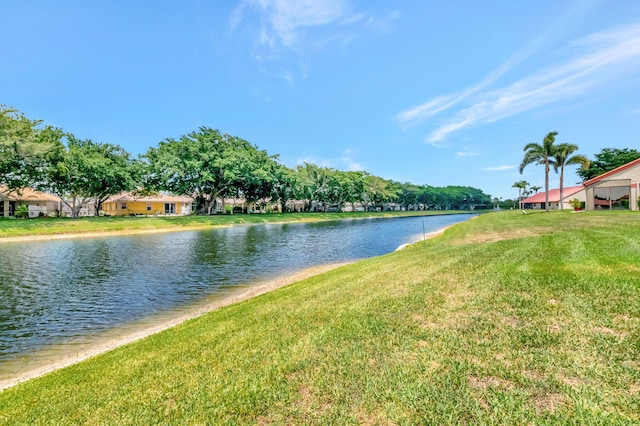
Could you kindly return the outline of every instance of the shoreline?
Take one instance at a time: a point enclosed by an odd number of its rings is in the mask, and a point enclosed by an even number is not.
[[[183,312],[170,312],[165,315],[149,318],[145,321],[153,322],[159,319],[158,323],[142,325],[145,319],[104,333],[106,340],[98,343],[86,343],[79,348],[70,347],[62,350],[62,354],[51,355],[52,361],[46,362],[37,362],[31,367],[18,372],[15,377],[0,380],[0,391],[24,382],[72,365],[145,338],[226,306],[250,299],[255,297],[314,276],[319,275],[356,262],[351,261],[314,266],[269,280],[255,283],[247,283],[246,286],[230,294],[220,297],[213,295],[209,298],[195,303]],[[446,230],[453,226],[452,224],[430,232],[423,235],[416,241],[404,244],[393,251],[401,250],[409,246],[443,235]],[[73,238],[79,236],[92,236],[117,235],[113,232],[78,234],[62,234],[55,239]],[[150,233],[175,230],[173,228],[163,229],[146,230],[141,233]],[[180,230],[188,231],[190,229],[182,228]],[[129,234],[124,230],[122,234]],[[33,240],[47,240],[47,238]],[[47,353],[46,349],[41,353]]]
[[[68,352],[51,356],[52,361],[36,363],[33,367],[17,373],[16,377],[0,380],[0,391],[24,382],[72,365],[123,346],[145,338],[226,306],[250,299],[266,293],[349,264],[354,262],[342,262],[311,267],[284,276],[254,284],[248,283],[246,287],[220,298],[213,296],[203,302],[195,304],[181,313],[168,313],[159,324],[142,326],[140,322],[129,325],[130,329],[124,327],[126,331],[122,334],[122,328],[113,330],[104,334],[114,334],[109,339],[100,343],[88,343],[79,349],[69,348]]]
[[[220,225],[210,226],[205,226],[173,227],[150,229],[101,231],[82,232],[59,234],[49,234],[27,235],[11,237],[0,237],[0,243],[25,242],[31,242],[57,240],[61,240],[77,238],[88,238],[116,236],[122,236],[171,232],[187,231],[202,230],[229,227],[234,225]]]
[[[97,238],[113,236],[122,236],[161,233],[188,231],[208,230],[240,226],[269,225],[316,222],[339,220],[380,219],[420,216],[422,215],[390,215],[388,216],[371,216],[347,218],[307,218],[299,220],[293,220],[289,221],[285,220],[258,222],[232,223],[226,224],[212,224],[185,226],[170,226],[148,229],[131,229],[78,232],[47,234],[23,235],[18,236],[0,237],[0,243],[51,241],[52,240],[63,240],[77,238]],[[473,212],[457,212],[455,213],[448,213],[424,215],[425,217],[432,216],[438,216],[462,214],[478,214]]]

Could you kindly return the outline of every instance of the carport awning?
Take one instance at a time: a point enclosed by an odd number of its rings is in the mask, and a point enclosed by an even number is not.
[[[603,180],[592,185],[590,186],[594,188],[617,187],[630,187],[632,184],[631,179],[618,179],[614,180]]]

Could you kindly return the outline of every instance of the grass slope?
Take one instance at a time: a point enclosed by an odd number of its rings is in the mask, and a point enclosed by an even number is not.
[[[548,213],[522,215],[515,211],[484,215],[453,227],[440,237],[379,258],[363,261],[214,312],[138,342],[6,390],[0,393],[0,423],[21,424],[560,424],[640,424],[640,215],[632,212]]]

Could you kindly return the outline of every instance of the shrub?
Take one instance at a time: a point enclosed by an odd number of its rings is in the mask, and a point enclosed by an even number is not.
[[[570,200],[569,203],[574,209],[577,209],[582,208],[582,202],[577,199],[578,198],[574,198]]]
[[[27,205],[19,205],[21,206],[17,206],[15,210],[14,215],[16,218],[28,218],[29,216],[29,209]]]

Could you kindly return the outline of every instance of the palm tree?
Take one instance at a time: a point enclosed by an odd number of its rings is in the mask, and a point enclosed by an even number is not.
[[[560,169],[559,187],[560,195],[560,209],[563,210],[563,194],[564,172],[565,165],[581,165],[583,169],[588,169],[590,162],[585,156],[579,154],[571,155],[578,150],[578,146],[573,144],[560,144],[555,147],[556,151],[554,157],[553,167],[556,172]]]
[[[549,176],[550,166],[555,155],[556,146],[554,144],[555,136],[559,133],[555,131],[547,134],[543,140],[543,144],[531,143],[527,144],[524,148],[525,154],[519,169],[521,174],[526,166],[533,163],[545,165],[545,211],[549,212]]]
[[[537,194],[537,192],[541,189],[543,188],[539,186],[532,186],[529,188]]]
[[[518,188],[519,193],[518,196],[518,203],[520,209],[521,207],[521,203],[523,196],[522,194],[526,192],[526,189],[529,184],[527,181],[523,180],[515,182],[512,186],[514,188]]]

